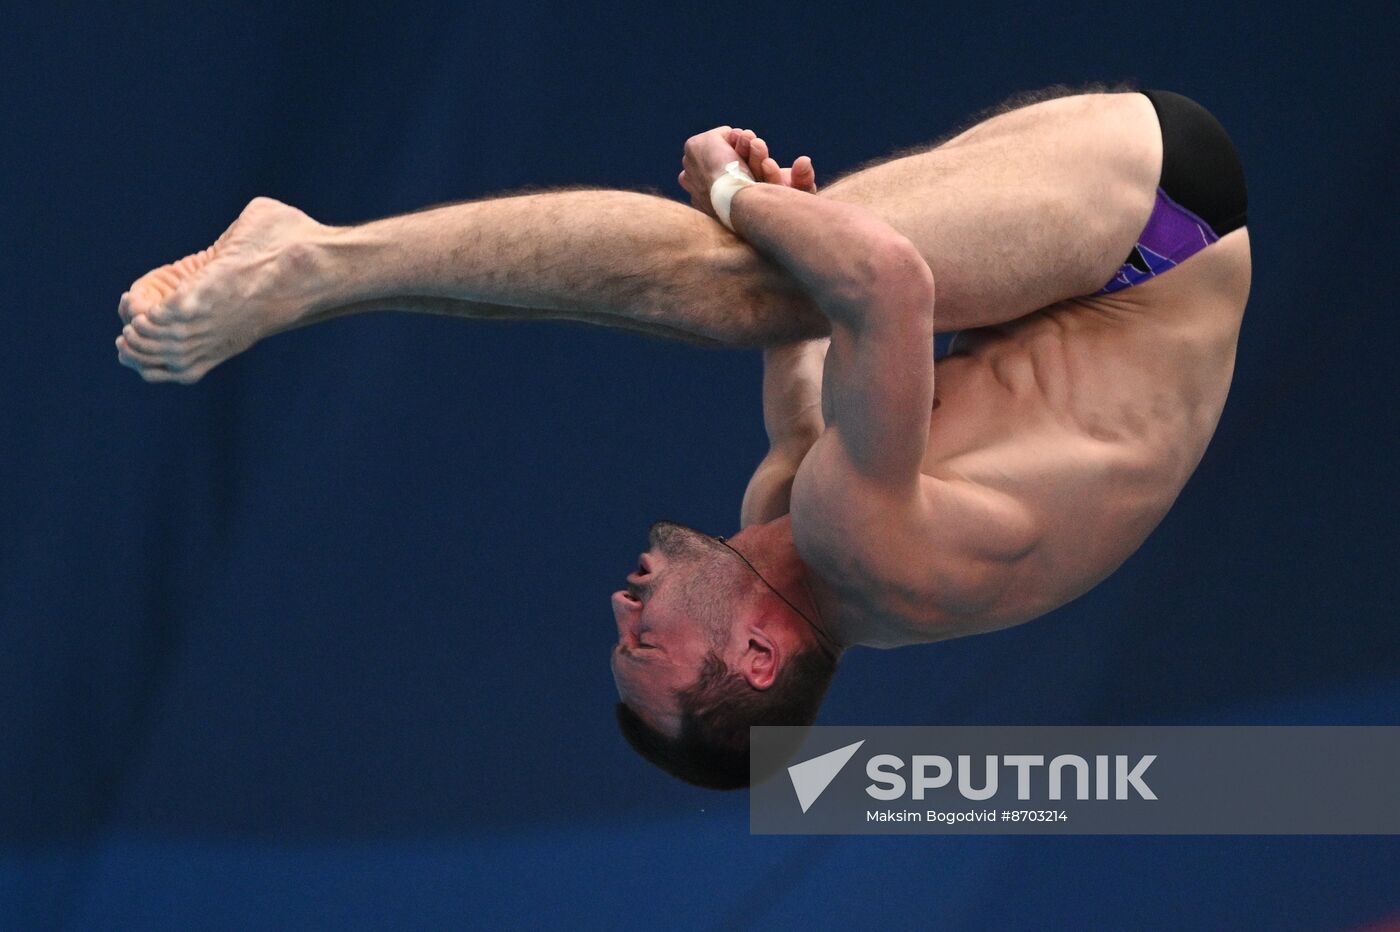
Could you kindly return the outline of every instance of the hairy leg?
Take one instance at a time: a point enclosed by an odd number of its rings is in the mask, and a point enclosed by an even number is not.
[[[353,227],[328,227],[279,202],[257,198],[211,249],[142,277],[122,299],[121,314],[129,322],[117,344],[123,360],[153,380],[195,381],[208,369],[267,335],[350,312],[387,308],[498,318],[579,320],[703,342],[740,346],[774,345],[827,334],[828,324],[794,281],[704,214],[671,200],[632,192],[583,190],[532,194],[435,208]],[[887,221],[918,246],[938,281],[937,329],[953,330],[1005,321],[1098,288],[1116,270],[1149,215],[1160,164],[1160,140],[1151,104],[1139,94],[1076,96],[1047,101],[990,119],[935,149],[886,162],[848,176],[819,195],[860,204]]]
[[[375,310],[409,310],[476,318],[581,321],[706,345],[763,346],[827,334],[828,324],[794,282],[709,217],[677,202],[635,192],[583,190],[535,194],[444,206],[352,227],[326,227],[295,208],[268,198],[255,198],[212,247],[141,276],[122,297],[118,309],[126,325],[117,341],[119,358],[151,381],[195,382],[209,369],[270,335],[342,315]]]
[[[826,187],[823,196],[862,205],[911,239],[928,262],[937,282],[936,328],[942,332],[1003,323],[1068,299],[1095,293],[1118,270],[1152,211],[1161,165],[1161,137],[1152,103],[1139,93],[1065,96],[1006,112],[977,125],[936,148],[865,168]]]
[[[476,302],[453,298],[414,296],[402,296],[390,299],[376,299],[330,308],[321,314],[303,317],[286,329],[294,329],[340,316],[381,311],[399,311],[482,320],[514,321],[523,320],[548,320],[579,323],[619,330],[634,332],[664,340],[718,348],[733,345],[723,341],[660,323],[589,311],[561,311],[548,314],[523,312],[520,308]]]

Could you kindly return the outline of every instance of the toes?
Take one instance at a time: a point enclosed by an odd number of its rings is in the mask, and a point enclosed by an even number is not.
[[[149,339],[168,344],[179,344],[188,342],[193,335],[189,324],[185,322],[185,318],[176,316],[164,308],[160,308],[150,314],[144,315],[137,315],[130,321],[130,325],[140,335]]]
[[[189,322],[197,319],[205,303],[200,296],[201,285],[196,284],[188,284],[179,290],[168,296],[153,315],[153,320],[162,326]]]
[[[142,379],[149,383],[159,383],[173,381],[175,376],[163,370],[152,368],[142,368],[137,370]]]
[[[183,326],[162,326],[145,315],[138,315],[123,328],[122,336],[133,350],[146,357],[159,360],[165,365],[172,368],[184,365],[189,354],[189,346],[183,338]]]
[[[136,354],[150,359],[163,360],[169,349],[163,342],[150,335],[141,332],[136,325],[136,321],[144,320],[144,317],[139,317],[124,327],[121,334],[127,344]]]
[[[168,337],[146,314],[137,314],[129,323],[130,329],[134,330],[140,337],[153,341],[159,341]]]
[[[193,384],[206,374],[210,366],[202,359],[191,365],[185,365],[161,355],[154,355],[138,350],[128,339],[124,333],[116,339],[119,363],[134,370],[147,382],[174,382],[182,384]]]
[[[201,363],[174,375],[174,380],[179,383],[187,385],[196,383],[207,373],[209,366],[205,363]]]
[[[133,353],[158,354],[166,359],[188,352],[181,344],[188,339],[187,325],[194,320],[202,303],[194,294],[199,288],[200,271],[214,256],[214,246],[158,268],[138,278],[119,300],[118,313],[125,327],[123,334]],[[256,206],[255,200],[248,208]]]
[[[184,373],[173,370],[156,367],[135,367],[141,378],[148,383],[172,383],[189,384],[198,379],[187,377]]]
[[[166,369],[165,360],[158,355],[145,352],[135,347],[124,332],[116,341],[116,346],[118,353],[118,359],[121,364],[138,371],[149,369]]]
[[[138,282],[126,293],[125,300],[126,313],[122,316],[128,323],[137,316],[150,315],[159,307],[164,297],[169,291],[163,293],[143,280]]]
[[[137,315],[123,328],[122,337],[130,351],[144,364],[157,364],[175,373],[185,372],[196,362],[195,349],[189,339],[186,325],[182,323],[165,323],[146,315]]]

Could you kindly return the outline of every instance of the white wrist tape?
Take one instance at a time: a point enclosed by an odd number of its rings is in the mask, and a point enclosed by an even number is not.
[[[732,202],[735,195],[743,188],[757,183],[741,165],[739,160],[728,162],[724,167],[724,173],[717,178],[710,189],[710,200],[718,219],[730,230],[734,229],[730,219]]]

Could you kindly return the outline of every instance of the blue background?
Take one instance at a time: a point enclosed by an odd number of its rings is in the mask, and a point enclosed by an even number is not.
[[[254,195],[274,195],[334,224],[530,185],[652,186],[671,195],[683,138],[718,122],[758,127],[784,158],[810,152],[822,177],[928,138],[1013,91],[1060,81],[1131,78],[1198,98],[1230,129],[1248,170],[1256,277],[1232,394],[1215,441],[1175,509],[1136,557],[1093,593],[1031,626],[895,653],[852,652],[823,713],[830,724],[1400,722],[1400,622],[1396,611],[1395,232],[1396,72],[1385,4],[1314,14],[1285,6],[1061,9],[982,2],[964,11],[895,7],[438,5],[376,11],[330,2],[183,6],[137,15],[94,5],[5,12],[0,247],[7,324],[0,381],[0,928],[308,928],[508,926],[779,927],[1352,928],[1400,911],[1400,841],[1380,838],[758,838],[747,835],[744,794],[713,794],[666,780],[626,749],[613,725],[608,598],[658,517],[731,533],[748,472],[763,452],[756,354],[694,349],[579,326],[485,323],[391,314],[345,319],[277,337],[190,387],[148,385],[114,361],[118,294],[146,269],[207,245]]]

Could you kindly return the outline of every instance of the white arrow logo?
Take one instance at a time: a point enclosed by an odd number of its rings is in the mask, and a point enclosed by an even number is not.
[[[862,740],[789,767],[788,771],[803,814],[815,802],[864,743]]]

